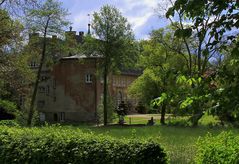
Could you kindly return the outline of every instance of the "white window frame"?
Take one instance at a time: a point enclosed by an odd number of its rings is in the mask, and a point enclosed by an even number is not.
[[[85,77],[85,82],[88,83],[92,83],[93,82],[92,78],[93,78],[92,74],[86,74]]]
[[[44,118],[46,118],[45,113],[40,112],[39,114],[40,120],[41,122],[45,122],[46,119]]]
[[[60,112],[60,122],[64,122],[65,120],[65,112]]]

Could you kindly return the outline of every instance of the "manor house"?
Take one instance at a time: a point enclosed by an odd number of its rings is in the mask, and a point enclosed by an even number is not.
[[[41,81],[39,85],[37,97],[37,110],[40,112],[40,121],[59,122],[97,122],[97,110],[103,98],[103,83],[102,76],[98,75],[98,70],[102,58],[98,56],[72,55],[73,56],[61,57],[59,60],[51,69],[44,69],[41,74]],[[129,70],[124,70],[117,74],[110,74],[108,78],[108,92],[116,107],[121,101],[125,101],[132,110],[136,105],[136,100],[129,97],[127,91],[128,86],[140,75],[141,71]],[[82,41],[82,33],[80,32],[80,41]],[[75,34],[75,32],[70,30],[68,33]]]

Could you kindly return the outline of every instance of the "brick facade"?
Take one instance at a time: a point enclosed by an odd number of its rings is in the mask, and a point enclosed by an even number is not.
[[[97,122],[97,107],[101,100],[103,93],[103,83],[102,79],[97,74],[97,70],[99,63],[101,59],[97,57],[72,56],[62,58],[59,63],[54,65],[51,71],[50,70],[42,72],[42,81],[39,86],[38,90],[37,103],[37,108],[40,113],[40,117],[42,121],[57,122]],[[115,101],[116,105],[121,101],[129,102],[135,106],[136,100],[129,99],[127,92],[128,86],[139,76],[135,74],[122,73],[117,75],[109,75],[109,93]]]

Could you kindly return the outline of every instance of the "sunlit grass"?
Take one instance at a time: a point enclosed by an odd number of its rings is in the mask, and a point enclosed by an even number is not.
[[[144,126],[140,127],[136,126],[125,127],[119,126],[111,126],[105,127],[101,126],[99,127],[79,126],[83,131],[88,132],[92,132],[97,134],[101,134],[108,135],[118,138],[129,138],[150,139],[148,138],[154,139],[161,143],[166,150],[168,154],[170,159],[170,163],[192,163],[194,160],[196,149],[195,145],[199,137],[202,137],[209,133],[216,135],[223,131],[232,131],[237,134],[239,134],[239,129],[218,127],[201,126],[194,128],[190,127],[168,126],[163,126],[159,125],[159,120],[158,115],[153,115],[156,120],[156,126]],[[131,115],[131,124],[146,124],[152,115],[148,116],[142,116],[143,117],[138,116],[132,117]],[[129,123],[129,116],[125,118],[125,122]],[[185,119],[184,117],[180,119]]]

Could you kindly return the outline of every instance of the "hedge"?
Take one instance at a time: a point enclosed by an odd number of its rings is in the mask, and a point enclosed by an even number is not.
[[[239,136],[233,135],[233,133],[229,132],[223,132],[217,136],[213,136],[209,134],[205,137],[199,139],[197,143],[197,151],[195,161],[196,159],[196,163],[211,164],[211,163],[220,164],[234,164],[239,163]]]
[[[0,126],[0,163],[29,163],[33,164],[42,163],[61,163],[100,164],[105,164],[112,163],[116,164],[125,163],[135,164],[142,163],[148,163],[152,164],[157,163],[166,163],[168,162],[166,154],[159,144],[151,140],[143,140],[127,139],[121,140],[102,135],[96,135],[92,133],[84,133],[80,130],[76,128],[50,127],[36,128],[24,128]]]

